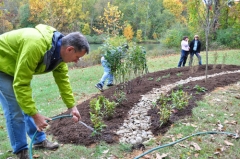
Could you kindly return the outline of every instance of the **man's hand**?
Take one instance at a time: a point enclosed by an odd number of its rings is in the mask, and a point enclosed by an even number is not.
[[[38,114],[33,115],[32,118],[33,118],[35,123],[37,127],[38,132],[39,131],[43,131],[43,129],[44,129],[48,126],[47,119],[49,121],[53,119],[40,115],[42,114],[36,113]]]
[[[75,106],[72,108],[71,109],[72,112],[70,113],[74,116],[72,118],[74,122],[79,122],[77,121],[81,120],[81,117],[79,112],[76,106]]]

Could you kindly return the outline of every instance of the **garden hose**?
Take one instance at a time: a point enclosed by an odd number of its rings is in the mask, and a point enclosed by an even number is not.
[[[237,139],[238,135],[239,134],[236,134],[228,132],[219,132],[213,131],[209,131],[207,132],[199,132],[183,138],[178,140],[174,142],[169,143],[164,145],[159,146],[149,150],[146,152],[134,158],[135,159],[140,159],[138,158],[142,157],[147,154],[158,149],[164,148],[165,147],[170,146],[182,141],[194,136],[209,134],[226,134],[231,136],[235,136]]]
[[[36,131],[33,136],[30,143],[29,151],[29,155],[30,159],[32,159],[32,148],[33,142],[35,138],[38,131]],[[52,120],[60,119],[68,117],[70,117],[70,118],[74,116],[71,115],[60,115],[62,116],[57,116],[52,118]],[[46,121],[49,122],[49,120]]]

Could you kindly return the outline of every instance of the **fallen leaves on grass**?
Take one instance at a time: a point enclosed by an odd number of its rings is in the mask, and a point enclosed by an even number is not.
[[[177,140],[178,139],[182,138],[184,136],[181,134],[177,134],[176,138],[177,136]]]
[[[234,144],[226,140],[224,140],[224,143],[228,146],[234,146]]]
[[[227,128],[223,126],[220,122],[219,120],[217,124],[216,123],[217,127],[217,130],[221,131],[225,131],[226,129]]]
[[[161,155],[157,153],[156,154],[156,159],[165,159],[163,158],[168,157],[168,154],[163,153],[162,155]]]
[[[32,158],[39,158],[41,156],[37,154],[36,154],[32,156],[34,157]]]
[[[234,121],[226,121],[228,120],[224,121],[224,125],[225,124],[237,125],[237,121],[232,120]]]
[[[237,99],[240,99],[240,95],[238,95],[234,97]]]
[[[176,144],[182,147],[186,148],[187,146],[183,144]]]
[[[189,123],[182,123],[182,124],[187,126],[191,126],[195,128],[197,128],[197,125],[196,125]]]
[[[194,147],[196,151],[200,151],[201,150],[200,146],[196,143],[195,142],[191,142],[190,145],[191,146],[193,146]]]

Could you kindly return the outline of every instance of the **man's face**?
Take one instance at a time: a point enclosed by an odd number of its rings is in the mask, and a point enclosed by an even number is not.
[[[80,52],[78,51],[77,53],[77,51],[73,46],[69,46],[65,48],[64,47],[62,54],[61,52],[61,56],[64,62],[69,63],[69,62],[73,62],[77,63],[79,59],[80,58],[84,56],[86,52],[87,51],[83,50]]]

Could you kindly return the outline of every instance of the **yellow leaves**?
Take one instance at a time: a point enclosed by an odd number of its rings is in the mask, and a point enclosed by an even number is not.
[[[84,26],[83,30],[82,28],[82,33],[85,35],[89,35],[91,32],[90,27],[88,23],[87,22]]]
[[[191,147],[192,145],[195,149],[195,151],[200,151],[201,150],[200,146],[196,143],[195,142],[191,142],[190,145]]]
[[[69,9],[68,8],[67,13],[70,13],[71,11],[71,9]]]
[[[134,33],[132,29],[132,27],[129,23],[124,29],[124,35],[126,38],[126,39],[130,41],[131,40],[132,40]]]
[[[181,20],[183,20],[183,17],[181,15],[184,9],[183,6],[182,2],[179,0],[163,0],[163,6],[172,13],[172,14],[176,16],[176,19]]]
[[[139,42],[143,41],[142,40],[142,30],[137,30],[137,36],[136,37]]]
[[[163,159],[169,156],[167,155],[169,154],[162,153],[164,154],[160,155],[157,153],[156,154],[156,159]]]
[[[122,16],[121,11],[119,11],[118,6],[114,6],[109,3],[111,2],[108,2],[107,7],[108,8],[104,8],[104,10],[103,17],[100,18],[105,26],[106,26],[106,30],[108,34],[110,34],[114,35],[118,34],[118,30],[121,28],[119,24],[121,22],[119,21]]]
[[[89,14],[89,12],[83,12],[82,9],[82,1],[84,0],[29,0],[30,11],[31,15],[29,19],[31,22],[36,23],[40,23],[44,22],[46,24],[51,25],[59,30],[68,30],[69,26],[73,25],[74,22],[79,21],[79,19],[86,19],[87,14]]]
[[[234,146],[234,144],[226,140],[224,140],[224,143],[228,146]]]

